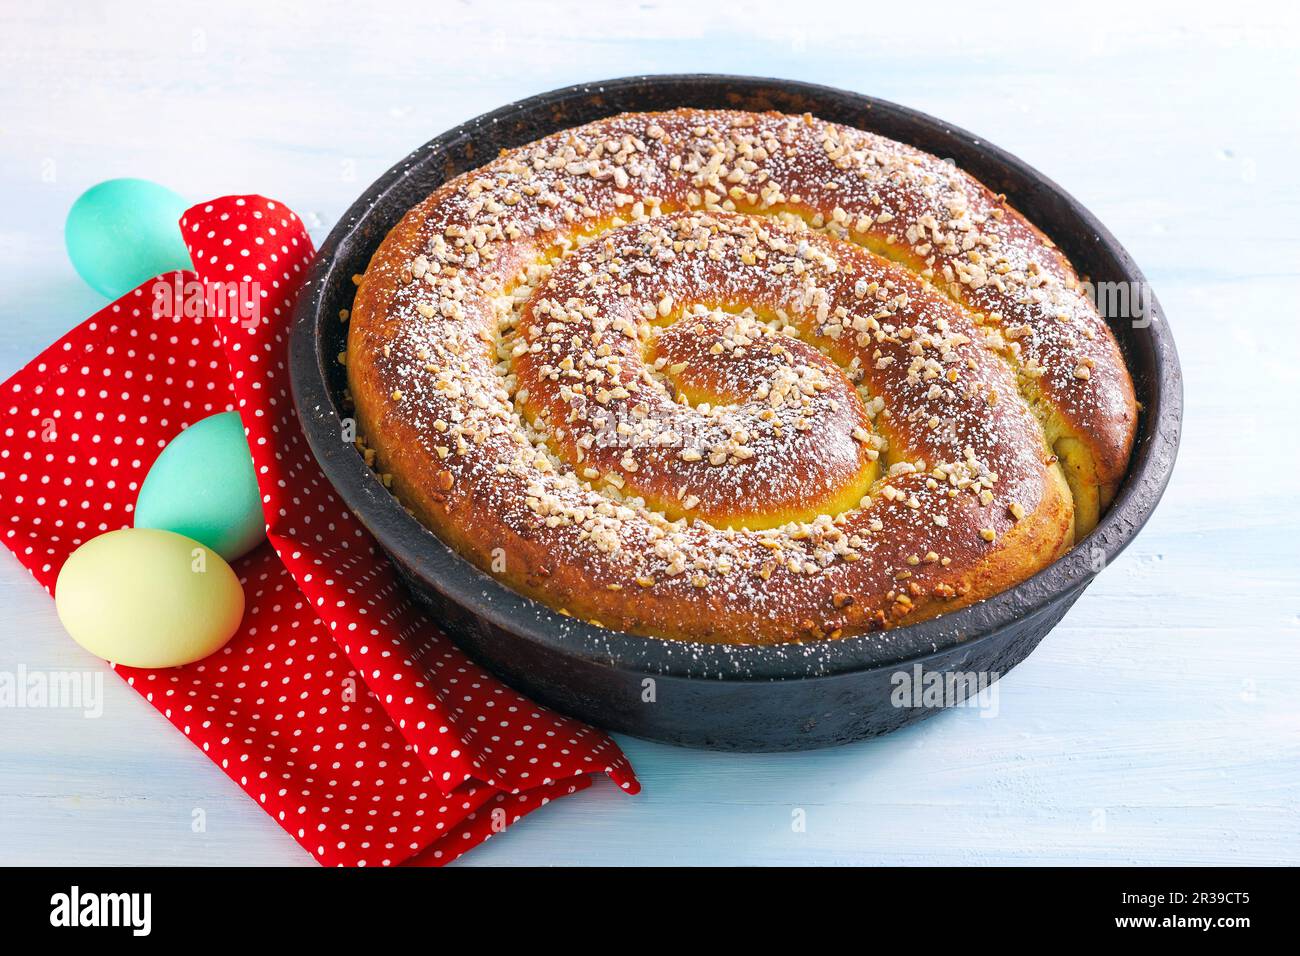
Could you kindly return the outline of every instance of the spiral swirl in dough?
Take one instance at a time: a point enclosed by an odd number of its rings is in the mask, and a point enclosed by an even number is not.
[[[970,176],[901,144],[806,117],[685,110],[620,116],[546,138],[446,184],[408,214],[377,251],[353,307],[346,364],[367,451],[405,505],[467,558],[529,596],[600,624],[655,636],[706,641],[771,642],[833,638],[927,617],[995,593],[1050,563],[1092,524],[1123,474],[1136,418],[1130,383],[1112,336],[1049,241]]]

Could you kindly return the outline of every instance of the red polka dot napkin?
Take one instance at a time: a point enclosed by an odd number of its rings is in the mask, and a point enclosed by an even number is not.
[[[323,864],[358,866],[448,862],[550,800],[583,789],[601,771],[629,793],[640,788],[621,751],[605,734],[535,705],[471,662],[412,601],[366,531],[335,495],[309,451],[292,406],[286,362],[290,315],[314,248],[299,219],[283,205],[256,196],[228,197],[190,209],[180,223],[197,271],[161,275],[110,305],[59,340],[0,388],[6,422],[0,447],[3,541],[49,592],[66,557],[85,540],[130,524],[138,487],[163,446],[182,429],[211,414],[237,408],[248,434],[267,517],[269,543],[235,563],[248,605],[239,633],[220,653],[182,669],[116,669]]]

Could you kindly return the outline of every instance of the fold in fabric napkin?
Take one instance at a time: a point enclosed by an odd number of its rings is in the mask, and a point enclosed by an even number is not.
[[[338,499],[312,456],[299,427],[289,391],[287,347],[293,305],[314,250],[299,218],[285,206],[258,196],[225,197],[190,209],[180,222],[197,274],[177,271],[144,284],[68,333],[0,387],[5,424],[0,441],[0,508],[4,542],[49,592],[64,560],[82,541],[131,524],[134,501],[147,471],[166,443],[184,428],[213,413],[237,408],[248,433],[268,525],[269,543],[234,563],[247,597],[241,630],[221,652],[186,667],[155,670],[115,668],[324,865],[445,864],[551,799],[585,788],[600,771],[629,793],[640,788],[620,749],[601,732],[535,705],[471,662],[414,604],[368,533]]]

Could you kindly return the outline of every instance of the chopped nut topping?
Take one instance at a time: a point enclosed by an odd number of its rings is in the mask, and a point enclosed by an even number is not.
[[[451,521],[464,521],[471,535],[489,534],[493,521],[547,549],[549,569],[510,570],[548,578],[558,563],[591,580],[590,594],[567,598],[577,616],[627,625],[613,596],[634,585],[661,589],[639,600],[652,608],[736,606],[816,640],[836,638],[839,624],[890,626],[915,613],[917,605],[959,594],[934,565],[964,582],[973,558],[966,534],[998,540],[985,509],[1031,482],[1050,449],[1023,454],[1037,408],[1062,402],[1086,411],[1108,400],[1110,334],[1051,245],[1020,236],[1017,214],[948,164],[877,136],[805,117],[688,111],[611,118],[521,147],[449,183],[423,212],[418,241],[385,266],[394,281],[381,331],[369,315],[339,314],[371,352],[351,352],[352,373],[402,404],[383,413],[411,427],[436,470],[423,472]],[[894,579],[886,595],[858,587],[883,569]],[[913,271],[862,251],[860,243],[910,263]],[[840,620],[827,619],[826,594],[836,612],[863,605]],[[676,619],[635,623],[670,630],[685,626]],[[1026,509],[1012,501],[1007,509],[1018,522]]]

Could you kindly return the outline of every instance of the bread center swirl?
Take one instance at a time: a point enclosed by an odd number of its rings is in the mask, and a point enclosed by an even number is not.
[[[515,365],[523,414],[545,435],[553,450],[587,481],[637,496],[671,519],[702,519],[717,527],[765,529],[856,508],[878,476],[881,441],[853,381],[832,359],[798,337],[815,324],[837,266],[821,249],[774,225],[745,217],[682,213],[615,229],[560,262],[525,308],[519,328],[521,347]],[[785,279],[771,282],[774,267]]]

